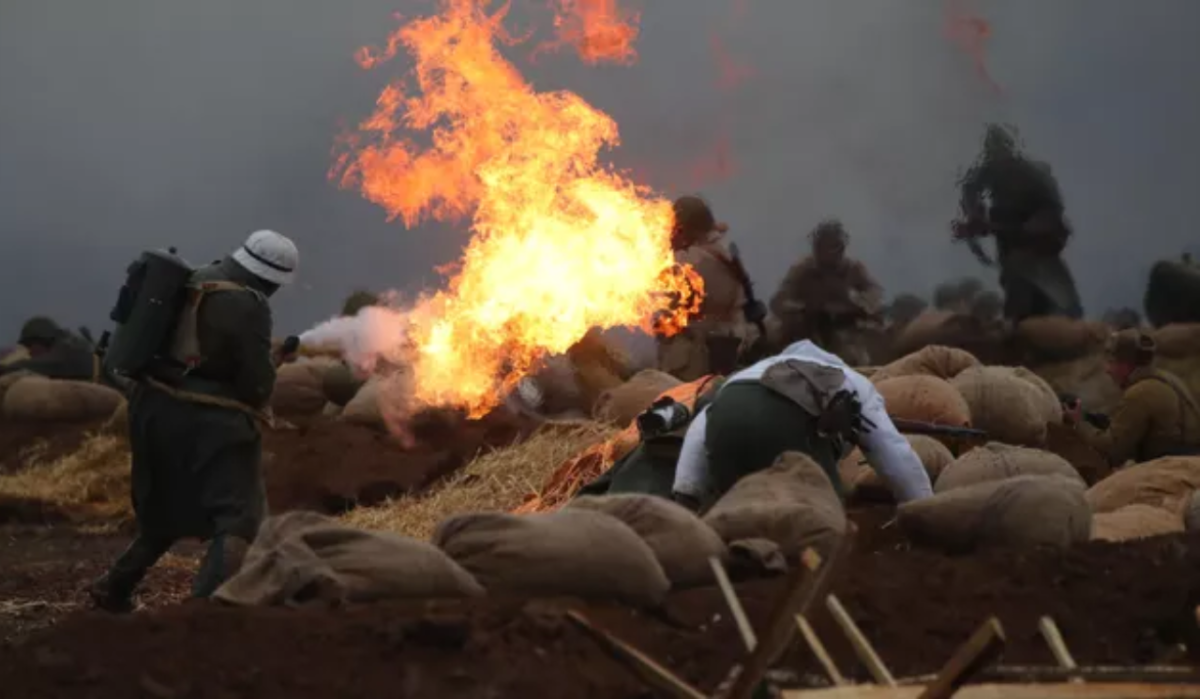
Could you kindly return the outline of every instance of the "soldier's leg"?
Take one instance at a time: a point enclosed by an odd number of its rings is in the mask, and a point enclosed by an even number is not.
[[[235,435],[228,445],[215,451],[210,462],[205,468],[204,501],[213,534],[204,558],[193,582],[193,597],[207,598],[239,569],[250,543],[254,538],[267,510],[265,493],[260,466],[261,442],[256,429],[241,435]]]
[[[107,611],[118,612],[132,611],[133,607],[133,593],[148,571],[170,549],[174,542],[171,538],[156,537],[143,532],[139,534],[112,566],[109,571],[92,585],[89,593],[96,607]]]

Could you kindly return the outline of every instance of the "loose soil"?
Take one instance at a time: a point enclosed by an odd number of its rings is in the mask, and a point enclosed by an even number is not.
[[[651,611],[565,600],[486,599],[467,602],[433,601],[340,608],[232,609],[201,603],[173,605],[122,618],[93,613],[72,613],[56,627],[32,633],[9,633],[9,647],[0,651],[0,685],[7,695],[26,697],[433,697],[650,697],[638,680],[563,616],[567,609],[578,609],[596,624],[639,648],[706,692],[713,691],[742,652],[719,591],[706,587],[672,593],[663,609]],[[936,671],[982,621],[995,614],[1005,626],[1008,642],[1004,663],[1054,664],[1035,627],[1040,615],[1054,617],[1079,663],[1180,663],[1179,643],[1200,649],[1193,610],[1200,599],[1200,536],[1174,536],[1123,544],[1091,543],[1069,551],[995,551],[961,559],[909,548],[889,529],[879,529],[891,513],[883,507],[851,513],[863,533],[833,589],[898,677]],[[0,599],[82,586],[101,547],[119,551],[119,538],[90,536],[91,544],[57,543],[50,563],[27,551],[17,577],[28,582],[2,583]],[[738,592],[754,624],[761,630],[784,580],[778,578],[739,583]],[[813,621],[844,673],[866,680],[846,641],[821,609]],[[804,683],[820,676],[811,655],[795,646],[783,663]],[[171,587],[178,573],[171,569],[149,585]],[[0,567],[20,557],[0,554]],[[45,550],[44,542],[25,546],[28,551]]]

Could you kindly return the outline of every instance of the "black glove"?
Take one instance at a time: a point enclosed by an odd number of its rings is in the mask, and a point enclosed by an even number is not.
[[[872,421],[862,415],[862,404],[854,392],[847,390],[840,390],[831,398],[817,421],[818,432],[823,435],[840,437],[856,445],[864,434],[877,427]]]

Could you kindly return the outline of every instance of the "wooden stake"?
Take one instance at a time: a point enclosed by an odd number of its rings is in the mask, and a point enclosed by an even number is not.
[[[829,677],[834,686],[843,686],[848,683],[839,670],[825,647],[805,617],[797,614],[796,621],[801,634]]]
[[[704,695],[668,670],[638,650],[605,631],[594,626],[582,615],[575,611],[568,611],[567,616],[627,665],[649,685],[676,699],[707,699]]]
[[[826,599],[826,604],[831,614],[846,635],[859,659],[868,669],[877,684],[890,687],[896,687],[897,683],[874,649],[837,598],[833,595],[829,595]]]
[[[1058,664],[1065,669],[1075,671],[1078,667],[1062,636],[1058,627],[1050,616],[1042,616],[1039,621],[1039,629],[1044,639],[1051,650]],[[1084,680],[1079,677],[1075,677],[1070,681],[1078,683]]]
[[[927,686],[917,699],[949,699],[976,672],[995,658],[1005,645],[1005,638],[1002,626],[995,617],[991,617],[978,628],[968,641],[961,646],[944,666],[934,681]]]
[[[752,653],[757,645],[757,638],[752,626],[728,577],[727,572],[719,559],[715,556],[708,559],[719,587],[736,624],[747,653]]]
[[[845,534],[840,538],[829,560],[821,564],[820,556],[810,550],[802,556],[802,565],[792,572],[784,592],[774,609],[764,637],[747,659],[727,699],[749,699],[762,680],[769,666],[781,656],[791,641],[796,628],[793,620],[796,615],[807,616],[810,608],[830,582],[832,572],[843,563],[851,547],[856,530],[851,522]]]

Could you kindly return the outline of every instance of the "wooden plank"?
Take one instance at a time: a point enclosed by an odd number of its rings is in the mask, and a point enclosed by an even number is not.
[[[796,615],[807,616],[812,606],[829,583],[833,571],[843,564],[852,545],[856,530],[853,524],[849,522],[846,532],[836,545],[830,559],[822,564],[820,556],[810,550],[802,558],[802,564],[790,574],[787,586],[774,608],[764,637],[746,660],[726,699],[749,699],[761,682],[771,664],[777,661],[792,641],[796,628],[793,620]]]
[[[892,687],[897,686],[895,679],[875,650],[837,598],[833,595],[829,595],[826,600],[827,606],[836,623],[840,626],[847,637],[860,660],[868,669],[877,684]]]
[[[843,686],[848,684],[825,647],[806,618],[797,614],[796,620],[800,633],[835,686]]]
[[[575,611],[568,611],[567,616],[630,668],[650,686],[676,699],[707,699],[707,697],[640,651],[605,631],[596,627],[581,614]]]
[[[757,638],[753,628],[738,598],[725,569],[719,558],[714,556],[708,559],[721,592],[735,622],[747,653],[752,653],[757,645]]]
[[[1055,666],[1035,666],[1001,665],[981,669],[975,676],[981,682],[1042,683],[1065,682],[1075,677],[1107,684],[1124,683],[1147,684],[1151,683],[1166,684],[1200,684],[1200,668],[1175,666],[1081,666],[1073,670]],[[909,677],[897,680],[902,685],[923,685],[933,681],[937,675]]]
[[[1200,699],[1200,685],[1163,685],[1091,683],[1085,684],[1065,683],[1061,684],[993,684],[969,685],[959,688],[953,699]],[[781,699],[916,699],[923,690],[920,686],[882,687],[875,685],[858,685],[854,686],[809,690],[786,690],[781,693]]]
[[[1044,616],[1039,619],[1039,629],[1044,639],[1054,655],[1057,662],[1062,668],[1073,671],[1078,667],[1062,636],[1061,632],[1051,617]],[[1083,682],[1082,678],[1076,677],[1071,680],[1077,682]]]
[[[926,686],[918,699],[949,699],[974,673],[997,657],[1005,644],[1005,638],[1002,626],[996,617],[991,617],[980,626],[975,632],[954,654],[943,667],[934,681]]]

